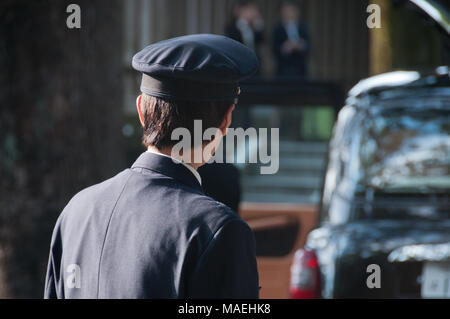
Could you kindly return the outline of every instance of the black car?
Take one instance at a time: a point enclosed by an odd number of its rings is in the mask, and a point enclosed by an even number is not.
[[[379,75],[362,81],[351,90],[345,107],[340,111],[330,144],[329,159],[323,192],[319,227],[309,234],[305,248],[297,252],[291,270],[291,294],[293,298],[391,298],[450,297],[450,80],[448,67],[439,67],[435,73],[427,76],[414,72],[395,72]]]

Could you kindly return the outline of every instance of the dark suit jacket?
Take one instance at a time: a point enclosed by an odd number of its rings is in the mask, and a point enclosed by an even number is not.
[[[277,68],[276,73],[279,76],[307,76],[307,70],[306,61],[309,50],[310,45],[308,32],[306,26],[300,23],[297,29],[299,36],[307,43],[307,47],[305,51],[301,52],[296,52],[289,54],[283,54],[281,50],[282,45],[288,38],[287,32],[282,24],[278,24],[274,29],[273,36],[273,52],[275,56],[277,64]]]
[[[235,25],[236,24],[229,24],[225,29],[225,35],[241,43],[243,43],[243,38],[241,32]],[[263,31],[256,30],[255,29],[253,33],[254,37],[254,42],[255,48],[253,49],[257,50],[264,40],[264,38]]]
[[[52,238],[45,290],[45,298],[258,298],[258,280],[253,233],[247,224],[231,209],[204,194],[200,185],[191,172],[181,164],[176,164],[169,158],[149,153],[143,153],[132,166],[109,180],[80,191],[67,205],[57,221]]]

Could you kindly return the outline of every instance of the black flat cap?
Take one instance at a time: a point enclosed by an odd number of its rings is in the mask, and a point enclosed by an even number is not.
[[[133,57],[132,64],[133,68],[143,73],[141,92],[158,97],[179,100],[202,100],[207,101],[235,99],[239,93],[238,83],[256,73],[259,65],[257,57],[252,50],[240,43],[224,36],[209,34],[196,34],[169,39],[147,46]]]

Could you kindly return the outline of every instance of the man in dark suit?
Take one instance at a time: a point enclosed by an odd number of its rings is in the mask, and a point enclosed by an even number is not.
[[[148,46],[133,57],[133,67],[142,73],[141,94],[137,99],[138,114],[144,130],[143,143],[147,149],[130,168],[103,182],[85,189],[73,197],[58,219],[52,237],[45,289],[45,298],[257,298],[259,293],[254,238],[251,229],[234,211],[204,194],[197,169],[211,157],[231,122],[231,115],[239,93],[238,82],[256,72],[258,65],[256,57],[252,51],[238,42],[222,36],[210,35],[192,35],[167,40]],[[195,120],[201,120],[203,131],[211,127],[215,133],[211,139],[198,142],[195,138],[181,141],[192,147],[174,151],[179,142],[174,136],[179,128],[194,135],[198,128]],[[195,156],[200,151],[200,160]]]
[[[253,0],[238,0],[235,4],[233,12],[233,18],[230,24],[227,25],[225,29],[225,35],[235,40],[244,44],[251,49],[260,57],[260,47],[264,40],[264,26],[258,6]]]
[[[274,28],[273,37],[273,52],[275,56],[277,65],[276,74],[278,76],[307,76],[307,58],[310,46],[308,33],[305,25],[300,20],[300,12],[297,4],[293,1],[286,1],[282,3],[280,12],[281,16],[281,22]]]

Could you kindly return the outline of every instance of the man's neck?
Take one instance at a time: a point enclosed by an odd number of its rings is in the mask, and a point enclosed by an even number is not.
[[[153,146],[148,146],[147,150],[151,152],[158,153],[172,158],[178,161],[190,166],[196,170],[203,164],[201,163],[199,164],[193,163],[193,161],[190,163],[185,162],[182,157],[174,156],[172,154],[172,149],[170,148],[163,148],[159,149]]]
[[[180,164],[185,166],[195,177],[200,185],[202,184],[201,177],[199,173],[197,172],[197,168],[201,165],[194,165],[183,161],[182,158],[177,158],[172,156],[171,151],[166,149],[162,150],[159,149],[154,147],[147,147],[147,152],[159,154],[159,156],[165,156],[171,159],[172,159],[172,161],[180,163]]]

